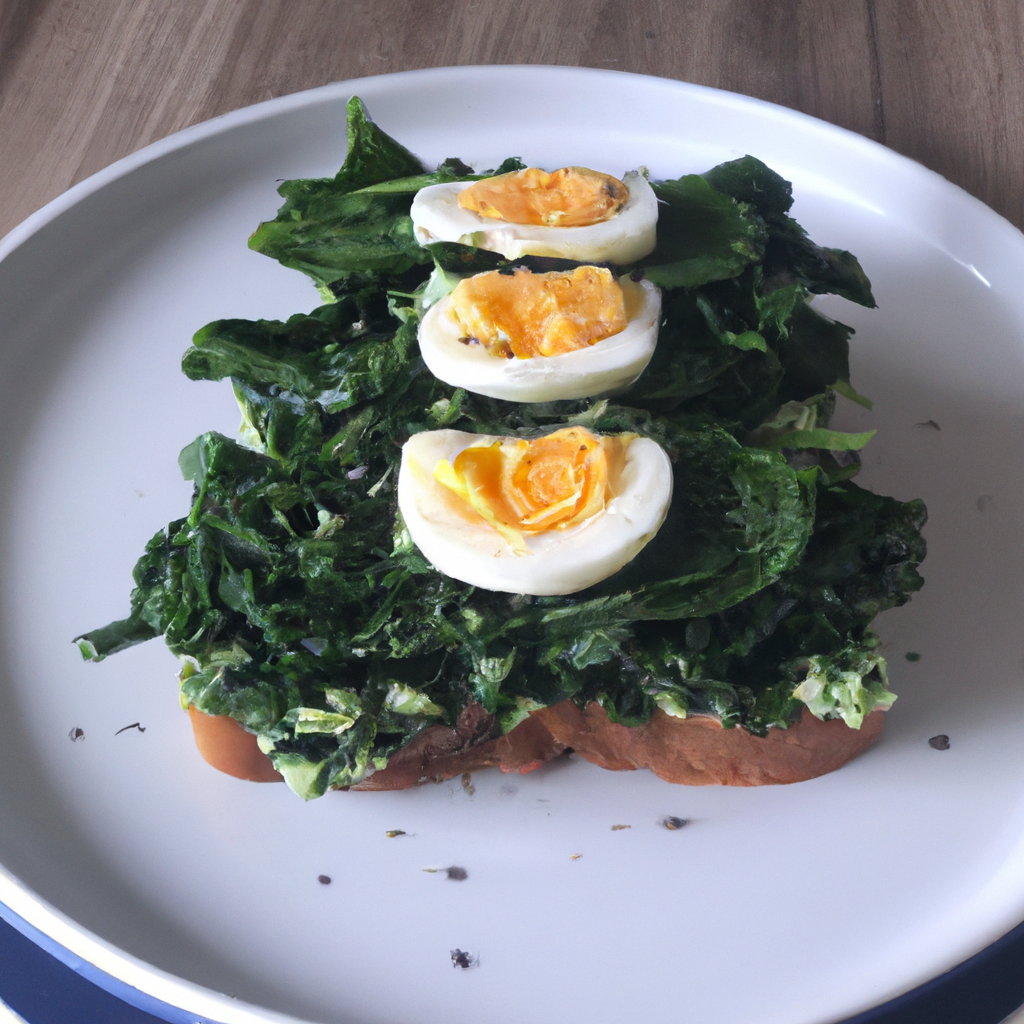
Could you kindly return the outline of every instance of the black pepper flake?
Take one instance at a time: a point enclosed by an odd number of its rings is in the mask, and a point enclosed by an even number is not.
[[[939,750],[948,750],[950,747],[950,743],[948,735],[940,734],[930,738],[928,741],[929,745],[934,749]]]
[[[465,868],[458,866],[452,866],[444,869],[449,880],[462,881],[468,879],[468,873]]]
[[[940,431],[941,429],[940,425],[932,419],[931,419],[914,424],[919,427],[934,429],[936,431]]]
[[[916,662],[920,660],[922,656],[919,652],[913,651],[908,651],[905,655],[905,659],[909,662]]]
[[[71,741],[76,742],[84,738],[85,734],[83,730],[78,727],[74,727],[68,734]]]
[[[318,882],[323,885],[327,885],[331,884],[332,879],[328,876],[321,873],[318,877]]]
[[[133,729],[137,729],[140,733],[144,733],[147,730],[139,722],[135,722],[123,727],[114,734],[118,735],[125,731]]]
[[[450,954],[453,968],[459,968],[466,969],[479,965],[479,957],[475,954],[457,948],[450,951]]]
[[[691,820],[674,816],[667,816],[659,822],[663,827],[669,830],[678,830],[683,828],[689,824]]]

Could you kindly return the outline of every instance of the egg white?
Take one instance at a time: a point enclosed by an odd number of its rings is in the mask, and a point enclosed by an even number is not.
[[[426,365],[437,378],[453,386],[493,398],[530,403],[591,397],[621,390],[637,379],[649,363],[657,344],[661,306],[661,291],[647,279],[635,283],[625,276],[619,281],[626,294],[627,325],[624,330],[583,348],[559,355],[505,358],[491,353],[484,345],[461,342],[464,333],[451,311],[451,300],[448,294],[434,304],[425,314],[419,328],[420,351]]]
[[[630,193],[627,201],[617,213],[607,220],[592,225],[567,227],[518,224],[486,217],[459,207],[458,195],[474,182],[456,182],[429,186],[416,193],[410,212],[417,240],[424,245],[439,241],[456,242],[500,253],[510,260],[529,255],[564,258],[584,262],[608,262],[623,265],[634,262],[649,254],[656,247],[657,198],[643,174],[632,170],[621,179]]]
[[[444,458],[453,463],[458,454],[469,446],[493,443],[503,438],[448,429],[415,434],[404,444],[398,483],[398,506],[412,540],[436,569],[461,582],[493,591],[540,596],[572,594],[602,581],[632,560],[660,529],[671,501],[673,477],[671,463],[662,448],[650,439],[636,438],[628,445],[621,473],[610,481],[613,493],[604,510],[573,528],[523,536],[529,553],[517,553],[495,528],[467,507],[432,475],[435,465]]]

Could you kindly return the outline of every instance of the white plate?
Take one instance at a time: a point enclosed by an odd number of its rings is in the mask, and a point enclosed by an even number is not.
[[[785,109],[691,85],[590,70],[488,67],[432,70],[344,83],[237,112],[159,143],[79,185],[7,237],[0,272],[3,447],[2,681],[0,687],[0,901],[84,960],[164,1001],[229,1023],[295,1019],[382,1024],[683,1019],[710,1024],[823,1024],[886,1001],[977,952],[1024,918],[1024,642],[1020,638],[1024,536],[1020,434],[1024,404],[1024,238],[997,215],[932,173],[864,139]],[[486,167],[511,154],[541,164],[583,163],[618,173],[644,163],[655,177],[678,176],[751,151],[795,182],[795,214],[818,242],[857,252],[876,287],[878,312],[829,299],[824,307],[854,327],[853,382],[876,401],[874,413],[846,410],[850,427],[878,427],[861,480],[902,499],[923,497],[931,509],[925,591],[880,621],[898,700],[879,745],[835,775],[786,788],[675,788],[646,773],[607,773],[583,763],[557,763],[526,777],[478,773],[471,796],[455,782],[398,794],[333,794],[306,806],[283,787],[245,784],[215,773],[198,758],[176,695],[173,658],[155,641],[95,665],[82,663],[70,638],[126,613],[131,568],[148,537],[187,508],[190,488],[177,477],[176,452],[204,429],[234,430],[237,418],[227,386],[187,382],[177,365],[193,331],[215,317],[282,317],[318,303],[306,279],[245,248],[249,232],[276,211],[278,179],[333,174],[344,155],[344,101],[361,94],[376,121],[431,164],[453,154]],[[450,949],[478,952],[480,967],[453,971]],[[469,871],[462,883],[421,869],[456,864]],[[694,821],[674,833],[656,824],[667,813]],[[951,736],[948,752],[927,744],[939,732]]]

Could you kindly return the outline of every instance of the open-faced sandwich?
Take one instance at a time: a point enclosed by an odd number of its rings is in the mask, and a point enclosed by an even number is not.
[[[834,770],[870,744],[893,700],[871,621],[921,587],[923,505],[875,495],[852,482],[869,436],[829,429],[836,399],[867,403],[849,384],[849,328],[815,311],[809,300],[825,292],[873,307],[868,281],[853,255],[814,244],[792,218],[790,184],[751,156],[669,181],[649,182],[644,170],[536,169],[513,159],[483,174],[452,158],[432,171],[372,123],[356,98],[349,104],[349,151],[336,178],[284,182],[279,216],[256,230],[249,245],[313,277],[324,303],[285,322],[222,320],[200,329],[182,364],[190,379],[231,379],[244,419],[240,439],[206,433],[183,451],[178,462],[196,489],[191,510],[154,536],[136,567],[130,617],[79,637],[84,656],[95,660],[161,634],[181,662],[181,696],[207,760],[242,778],[283,778],[305,799],[334,788],[395,789],[488,766],[524,772],[567,750],[611,769],[647,767],[671,782],[749,784],[796,781]]]

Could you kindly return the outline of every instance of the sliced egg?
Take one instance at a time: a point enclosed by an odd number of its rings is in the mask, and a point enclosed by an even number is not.
[[[656,196],[642,173],[635,171],[625,174],[622,181],[582,168],[566,168],[550,173],[533,168],[476,182],[445,183],[426,187],[416,194],[410,211],[417,240],[424,245],[439,241],[456,242],[498,252],[510,260],[530,255],[626,265],[642,258],[655,249],[658,208]],[[459,204],[464,194],[468,197],[466,206]]]
[[[437,570],[465,583],[494,591],[542,596],[570,594],[598,583],[631,561],[654,536],[664,521],[672,494],[672,467],[667,455],[655,441],[633,435],[598,436],[580,427],[571,427],[531,440],[445,430],[417,433],[404,445],[398,483],[398,505],[412,540]]]
[[[440,381],[490,397],[528,403],[590,397],[620,390],[635,381],[650,361],[657,343],[661,304],[660,290],[646,279],[636,282],[625,276],[616,280],[606,268],[583,266],[572,271],[535,274],[521,267],[513,273],[490,272],[465,279],[426,312],[419,328],[420,351],[427,366]]]

